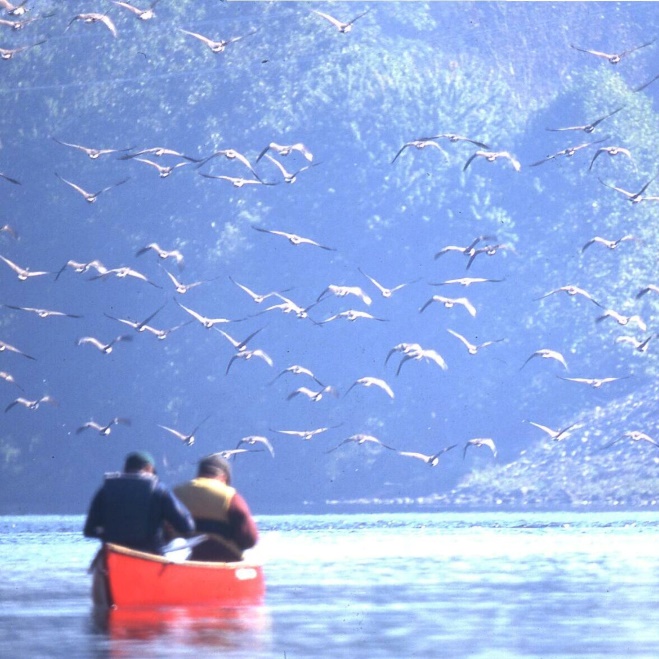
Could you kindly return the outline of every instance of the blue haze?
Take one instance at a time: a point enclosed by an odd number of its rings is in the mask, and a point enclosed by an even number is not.
[[[654,300],[633,301],[636,289],[656,277],[656,204],[631,205],[596,179],[634,191],[656,174],[657,100],[659,82],[633,93],[659,71],[658,44],[638,50],[615,67],[570,45],[616,52],[655,39],[658,19],[652,3],[264,3],[159,1],[155,20],[142,22],[110,3],[33,1],[31,15],[54,13],[16,32],[1,26],[2,48],[48,41],[1,63],[0,171],[22,182],[19,186],[0,179],[0,227],[7,222],[20,236],[0,232],[0,254],[22,266],[54,273],[22,282],[0,262],[0,304],[66,311],[84,318],[39,318],[25,311],[0,308],[0,338],[36,358],[0,353],[0,369],[11,373],[30,399],[52,394],[60,405],[0,412],[0,509],[12,512],[83,512],[104,471],[119,469],[126,452],[139,447],[154,452],[162,479],[172,483],[192,475],[196,459],[209,452],[234,448],[245,435],[266,435],[275,448],[235,458],[236,483],[256,511],[277,512],[333,500],[412,498],[447,491],[470,472],[490,465],[495,458],[485,449],[462,450],[470,437],[493,437],[501,464],[513,460],[538,438],[528,418],[560,428],[580,411],[602,406],[653,381],[654,356],[636,355],[613,342],[622,329],[594,319],[602,312],[586,300],[541,295],[564,284],[581,284],[606,306],[642,313],[652,333],[656,310]],[[198,174],[252,176],[240,163],[217,157],[203,166],[187,165],[161,180],[153,167],[108,155],[94,161],[50,139],[103,148],[169,147],[196,158],[232,147],[253,163],[267,143],[304,143],[314,154],[313,165],[287,185],[266,158],[254,168],[269,185],[236,187]],[[312,305],[329,284],[360,286],[374,299],[369,307],[353,296],[324,298],[308,312],[316,322],[353,307],[383,319],[314,323],[272,310],[257,316],[273,299],[257,306],[229,277],[259,292],[281,291],[302,306]],[[150,324],[167,329],[190,319],[173,299],[205,315],[237,320],[220,326],[239,341],[261,328],[248,347],[263,349],[274,362],[236,360],[226,372],[234,350],[220,334],[192,322],[161,341],[121,325],[104,314],[140,321],[165,304]],[[506,162],[477,159],[463,172],[474,145],[441,141],[447,157],[435,149],[406,149],[392,165],[396,153],[407,141],[441,133],[459,133],[513,154],[523,165],[518,173]],[[588,173],[593,148],[531,168],[530,164],[571,145],[605,137],[632,149],[637,165],[602,155]],[[157,284],[66,271],[54,276],[69,259],[136,268]],[[476,258],[469,271],[462,253],[432,258],[445,245],[468,245],[477,235],[492,235],[514,249]],[[291,364],[302,364],[342,394],[315,402],[287,397],[297,386],[317,386],[302,376],[276,375]],[[396,449],[431,454],[456,443],[437,469],[377,446],[337,445],[358,432],[372,435]],[[410,359],[396,376],[400,355],[384,358],[400,342],[417,342],[442,354],[449,369]],[[579,249],[597,233],[613,238],[631,230],[643,238],[614,252]],[[633,376],[596,391],[561,381],[554,376]],[[585,123],[625,105],[591,135],[551,133],[544,129]],[[478,315],[433,303],[421,314],[418,309],[433,295],[468,296]],[[290,244],[278,236],[253,231],[250,224],[312,238],[336,251]],[[115,416],[131,418],[131,427],[116,426],[108,437],[76,429],[90,419],[105,423]],[[92,191],[131,177],[90,204],[55,177],[55,172]],[[152,253],[135,256],[150,241],[185,254],[183,271]],[[119,31],[116,40],[103,25],[71,21],[79,11],[107,11]],[[107,341],[125,332],[134,336],[106,355],[75,340],[88,335]],[[180,28],[220,38],[243,37],[216,55]],[[348,18],[371,9],[344,35],[310,9]],[[571,370],[538,358],[521,367],[532,352],[546,346],[563,352]],[[470,357],[448,327],[475,341],[506,339]],[[378,388],[348,387],[363,375],[384,378],[396,392],[393,401]],[[429,285],[464,275],[504,280],[469,287]],[[177,297],[161,265],[185,282],[211,280]],[[210,414],[189,448],[157,424],[188,432]],[[358,268],[387,286],[413,282],[384,300]],[[275,433],[275,429],[312,429],[332,428],[308,441]],[[0,408],[23,393],[0,380]],[[291,171],[309,164],[298,153],[280,159]]]

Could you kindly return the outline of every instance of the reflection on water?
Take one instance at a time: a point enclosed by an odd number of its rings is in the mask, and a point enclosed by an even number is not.
[[[107,637],[111,656],[129,656],[136,642],[147,645],[153,650],[161,648],[165,657],[168,648],[183,647],[194,653],[196,648],[226,652],[264,652],[269,646],[271,621],[268,609],[262,605],[235,607],[196,607],[153,609],[113,610],[95,608],[92,613],[94,631]]]
[[[80,537],[81,518],[58,518],[56,525],[47,519],[8,527],[0,517],[0,560],[4,577],[0,582],[0,656],[53,657],[194,657],[221,656],[225,659],[364,657],[370,659],[410,657],[533,657],[571,659],[575,657],[658,657],[659,653],[659,607],[655,606],[659,580],[659,515],[654,514],[439,514],[276,516],[259,518],[263,538],[250,558],[264,562],[267,588],[264,605],[229,608],[185,608],[92,614],[88,565],[96,546]]]

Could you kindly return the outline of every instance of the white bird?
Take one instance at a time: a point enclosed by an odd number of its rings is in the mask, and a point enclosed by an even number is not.
[[[647,325],[639,315],[625,316],[611,309],[607,309],[602,315],[595,319],[597,323],[601,322],[607,318],[611,318],[615,320],[615,322],[622,326],[625,326],[631,323],[635,325],[644,333],[647,329]]]
[[[317,302],[318,302],[328,295],[333,295],[337,297],[344,297],[348,295],[352,295],[358,297],[364,304],[369,305],[372,303],[372,299],[358,286],[346,286],[329,284],[317,298]]]
[[[311,402],[318,402],[323,398],[324,394],[328,393],[338,398],[338,393],[334,387],[328,385],[323,387],[320,391],[314,391],[306,387],[299,387],[288,395],[286,400],[290,400],[295,397],[301,395],[306,396]]]
[[[631,153],[629,149],[621,147],[613,146],[607,146],[598,148],[591,161],[588,172],[592,169],[595,161],[600,154],[605,153],[612,157],[622,154],[629,158],[636,169],[636,164]]]
[[[280,145],[274,142],[271,142],[261,151],[256,159],[257,164],[265,154],[270,150],[274,150],[279,156],[287,156],[294,152],[298,152],[309,162],[313,162],[313,155],[305,145],[301,143],[297,143],[290,145]]]
[[[440,249],[434,256],[435,260],[447,253],[452,252],[458,252],[470,257],[474,254],[475,248],[478,243],[487,240],[489,241],[496,240],[496,236],[482,235],[475,238],[470,244],[466,246],[448,245]]]
[[[131,424],[130,419],[125,418],[115,417],[106,424],[100,424],[92,420],[88,421],[78,428],[76,430],[76,435],[88,429],[96,430],[100,435],[105,436],[109,435],[113,426],[119,424],[130,426]]]
[[[217,324],[221,324],[233,322],[232,320],[224,318],[210,318],[203,316],[197,312],[183,305],[179,301],[175,300],[178,305],[200,323],[207,329],[211,329]]]
[[[521,170],[521,165],[518,160],[507,151],[496,152],[494,151],[477,151],[473,154],[472,154],[463,167],[463,171],[465,171],[475,158],[480,157],[484,158],[488,162],[493,162],[500,158],[508,160],[517,173]]]
[[[110,354],[113,350],[114,345],[119,342],[132,341],[133,339],[132,335],[120,335],[113,339],[113,340],[106,344],[95,338],[96,337],[86,336],[81,338],[76,341],[76,345],[80,346],[86,344],[92,345],[104,354]]]
[[[237,188],[241,188],[247,185],[264,185],[269,186],[276,185],[276,183],[267,182],[259,179],[249,179],[242,177],[236,177],[225,175],[215,175],[203,172],[200,175],[206,178],[220,180],[224,180],[230,183]]]
[[[653,39],[653,40],[631,48],[620,53],[613,53],[613,54],[595,50],[581,48],[571,44],[569,45],[575,50],[596,56],[607,60],[609,63],[614,65],[620,62],[626,56],[640,49],[653,44],[657,40]]]
[[[369,280],[380,292],[383,298],[390,298],[393,293],[401,289],[406,286],[419,281],[419,278],[414,279],[414,280],[397,285],[392,288],[386,288],[376,280],[358,268],[359,272]]]
[[[158,243],[152,242],[141,248],[136,252],[136,256],[140,256],[151,250],[155,252],[161,260],[164,260],[170,258],[174,259],[179,269],[182,270],[184,266],[184,258],[182,253],[178,250],[166,250],[160,247]]]
[[[491,279],[479,277],[463,277],[461,278],[457,278],[446,280],[442,282],[429,282],[431,286],[456,285],[461,285],[465,287],[471,286],[472,284],[485,283],[496,283],[504,281],[503,279]]]
[[[577,296],[581,296],[589,300],[598,306],[602,308],[602,305],[597,302],[590,293],[581,288],[577,286],[571,285],[566,285],[561,287],[554,289],[541,296],[538,300],[543,299],[547,297],[560,292],[564,292],[568,295],[572,297]]]
[[[170,427],[158,424],[158,426],[166,430],[175,436],[188,446],[192,446],[195,441],[195,434],[201,426],[206,421],[210,418],[211,415],[208,415],[197,425],[191,433],[183,433],[177,430]]]
[[[304,375],[309,377],[315,381],[321,388],[326,386],[315,376],[311,370],[299,365],[295,364],[286,368],[279,373],[270,383],[271,384],[275,382],[278,378],[287,373],[290,373],[296,375]]]
[[[608,240],[599,236],[596,236],[586,242],[581,249],[582,254],[588,247],[596,243],[603,245],[609,249],[612,250],[618,247],[621,243],[626,241],[635,240],[634,236],[630,234],[627,234],[616,240]]]
[[[112,320],[116,321],[129,326],[139,332],[149,331],[153,329],[148,326],[148,324],[167,304],[163,304],[146,318],[141,321],[133,321],[129,319],[123,319],[116,317],[110,315],[106,313],[103,314]]]
[[[320,322],[321,325],[338,319],[345,319],[351,322],[353,322],[358,319],[364,319],[375,320],[386,323],[387,319],[376,317],[367,312],[350,309],[351,310],[346,310],[333,315]]]
[[[136,270],[126,266],[116,268],[106,269],[98,274],[89,279],[92,280],[104,279],[113,276],[120,279],[124,279],[129,277],[143,281],[157,288],[162,288],[161,286],[152,281],[142,273]]]
[[[560,379],[573,382],[585,384],[590,386],[596,389],[600,388],[604,385],[618,380],[626,379],[632,376],[626,376],[616,377],[594,378],[570,378],[568,377],[556,376]]]
[[[626,438],[631,440],[633,442],[645,441],[646,442],[659,447],[659,442],[658,442],[645,433],[640,431],[625,431],[623,435],[613,440],[601,447],[601,449],[605,449],[611,446],[621,440]]]
[[[246,361],[252,359],[253,357],[257,357],[263,360],[271,367],[273,366],[273,360],[263,350],[259,349],[251,350],[243,349],[232,356],[226,368],[225,374],[228,374],[231,366],[235,360],[242,359]]]
[[[266,153],[265,157],[277,167],[281,174],[285,183],[290,184],[294,183],[297,179],[297,176],[301,173],[317,165],[317,163],[315,163],[301,167],[294,172],[289,172],[280,161],[276,160]]]
[[[358,445],[362,445],[366,443],[375,444],[387,449],[396,451],[396,449],[383,443],[377,438],[371,435],[358,433],[345,439],[335,447],[325,453],[330,453],[347,443],[353,443]]]
[[[422,350],[422,346],[418,343],[414,343],[402,342],[390,349],[385,360],[385,365],[387,364],[390,358],[393,354],[397,352],[405,354],[414,353]]]
[[[265,446],[270,453],[273,459],[275,455],[274,450],[269,440],[263,436],[248,436],[241,438],[236,447],[237,449],[243,444],[254,445],[261,444]]]
[[[339,425],[328,427],[323,427],[315,429],[298,431],[299,430],[280,430],[270,429],[274,432],[291,436],[298,437],[306,441],[310,441],[312,439],[317,435],[325,432],[330,429],[336,428],[343,424],[337,424]]]
[[[279,292],[271,292],[264,294],[259,294],[255,292],[246,286],[238,282],[229,276],[230,281],[250,296],[255,303],[260,304],[267,299],[274,297],[280,297],[281,300],[280,294],[286,292],[291,289],[285,289]]]
[[[418,452],[402,451],[398,451],[398,454],[404,456],[419,459],[431,467],[436,467],[439,463],[440,456],[457,446],[457,443],[443,448],[441,450],[434,454],[429,455]]]
[[[569,435],[571,430],[579,428],[583,426],[583,424],[575,423],[569,425],[563,428],[556,430],[544,425],[529,420],[530,424],[538,428],[547,434],[553,441],[560,441],[566,439]]]
[[[321,12],[317,10],[309,10],[320,16],[329,22],[338,29],[340,33],[347,33],[351,31],[354,23],[360,18],[366,15],[371,9],[367,9],[367,10],[359,14],[347,22],[343,22],[339,20],[328,14]]]
[[[448,162],[449,161],[449,157],[445,150],[435,141],[431,139],[426,139],[422,138],[422,139],[413,140],[405,143],[399,150],[390,163],[393,164],[405,149],[412,147],[419,150],[431,147],[438,149]]]
[[[216,327],[215,329],[225,337],[239,353],[246,350],[246,347],[249,341],[260,332],[263,328],[257,329],[244,339],[239,341],[235,339],[226,332]]]
[[[82,316],[58,311],[29,307],[23,307],[6,304],[1,305],[2,306],[15,310],[19,310],[36,314],[39,318],[45,318],[54,316],[74,318],[81,318]]]
[[[35,360],[35,358],[27,354],[12,345],[0,340],[0,353],[6,351],[15,353],[23,356],[31,360]]]
[[[54,406],[58,406],[58,403],[52,396],[46,395],[36,400],[30,400],[20,397],[8,404],[4,411],[7,412],[13,407],[19,404],[25,407],[30,410],[37,410],[42,403],[47,403]]]
[[[116,149],[108,148],[106,149],[92,148],[72,143],[65,142],[53,137],[51,138],[59,144],[65,146],[81,151],[93,160],[97,160],[100,156],[123,152],[130,150],[130,148]]]
[[[129,177],[123,179],[118,182],[103,188],[101,190],[92,193],[85,190],[80,186],[64,178],[55,171],[55,175],[63,182],[71,187],[80,194],[81,194],[88,203],[94,203],[100,195],[108,191],[125,183],[129,180]]]
[[[420,313],[424,311],[428,306],[434,302],[442,303],[445,308],[451,308],[457,305],[463,306],[472,317],[475,317],[477,313],[476,309],[470,301],[466,297],[454,298],[450,298],[439,295],[433,295],[419,310]]]
[[[653,334],[644,339],[640,340],[630,336],[622,336],[616,337],[615,342],[618,343],[624,343],[631,344],[635,350],[641,353],[646,353],[649,347],[649,342],[656,336]]]
[[[349,386],[344,395],[347,395],[349,391],[358,385],[366,387],[374,386],[383,390],[390,398],[394,399],[394,393],[389,384],[385,380],[369,376],[365,376],[358,379]]]
[[[335,248],[325,246],[311,239],[299,236],[295,234],[289,233],[283,231],[266,229],[252,224],[252,228],[260,232],[267,233],[285,238],[294,246],[305,245],[315,246],[328,251],[336,251]]]
[[[451,329],[447,329],[448,332],[460,340],[467,349],[468,353],[471,355],[475,355],[481,349],[500,342],[504,341],[504,339],[486,341],[480,344],[476,345],[471,343],[463,336],[457,332]]]
[[[422,359],[433,362],[443,370],[447,370],[448,367],[443,357],[439,353],[432,349],[416,349],[405,353],[400,362],[396,374],[399,375],[402,366],[406,361],[411,360],[419,361]]]
[[[69,23],[65,29],[66,32],[75,21],[80,21],[86,24],[101,23],[112,33],[113,37],[117,38],[117,30],[113,22],[107,14],[93,13],[82,13],[75,16]]]
[[[492,453],[494,458],[496,458],[498,453],[494,440],[490,438],[474,438],[467,441],[464,446],[463,453],[463,459],[465,458],[467,450],[470,446],[481,447],[486,446]]]
[[[52,273],[45,271],[32,271],[28,268],[23,268],[0,254],[0,259],[8,265],[17,275],[20,281],[26,281],[28,278],[50,274]]]
[[[173,284],[175,288],[176,293],[181,294],[185,294],[191,289],[204,283],[207,283],[213,280],[219,278],[217,277],[213,278],[209,280],[203,280],[185,284],[180,281],[172,274],[167,270],[163,268]]]
[[[520,370],[532,359],[536,357],[540,357],[546,359],[552,359],[561,363],[566,370],[569,370],[565,359],[562,354],[554,350],[546,349],[541,349],[532,353],[526,360],[520,369]]]
[[[143,163],[155,168],[158,172],[160,178],[166,178],[170,176],[174,171],[180,167],[186,166],[190,165],[190,162],[183,162],[183,161],[170,165],[165,166],[145,158],[135,157],[135,160]]]
[[[24,391],[23,387],[22,387],[18,384],[13,376],[9,373],[5,371],[0,371],[0,380],[3,380],[18,387],[21,391]]]
[[[180,31],[201,41],[210,49],[212,53],[217,54],[223,52],[227,46],[255,33],[257,31],[253,31],[245,35],[234,37],[224,40],[213,40],[203,35],[179,28]]]
[[[66,268],[71,268],[77,273],[85,273],[92,269],[96,270],[97,274],[103,274],[108,272],[108,269],[99,260],[95,260],[88,262],[80,262],[73,260],[69,260],[60,268],[55,277],[57,281]]]
[[[139,19],[145,21],[153,19],[155,17],[155,13],[154,9],[159,0],[153,0],[147,9],[141,9],[123,1],[117,0],[112,0],[116,5],[126,9],[134,14]]]
[[[635,299],[639,299],[648,293],[651,292],[659,294],[659,286],[654,284],[650,284],[638,290],[640,291],[635,295]]]

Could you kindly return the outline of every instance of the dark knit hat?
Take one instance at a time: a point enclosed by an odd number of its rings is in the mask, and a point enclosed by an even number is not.
[[[214,453],[201,459],[198,466],[198,471],[199,475],[216,476],[220,473],[225,473],[227,485],[231,483],[231,467],[228,461],[222,457],[220,453]]]
[[[149,452],[143,451],[136,451],[127,455],[124,466],[124,472],[136,472],[148,466],[151,466],[155,468],[155,461],[153,457]]]

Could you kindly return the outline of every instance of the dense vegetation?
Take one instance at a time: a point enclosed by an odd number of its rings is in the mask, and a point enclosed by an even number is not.
[[[646,45],[615,64],[572,47],[618,52],[653,41],[658,29],[652,5],[629,3],[264,3],[159,1],[154,19],[145,21],[109,2],[66,2],[66,7],[33,0],[28,16],[42,17],[18,31],[0,24],[3,48],[41,43],[2,62],[0,171],[22,183],[0,180],[0,219],[20,235],[0,232],[0,254],[22,266],[57,273],[66,261],[99,259],[108,267],[131,265],[157,285],[70,272],[20,281],[8,266],[0,270],[3,305],[66,310],[82,319],[43,318],[5,306],[0,312],[0,339],[36,358],[0,353],[0,365],[25,391],[0,380],[1,405],[51,394],[60,405],[30,410],[18,404],[2,414],[0,429],[0,507],[5,510],[83,510],[103,471],[119,468],[124,454],[138,445],[155,452],[162,476],[171,482],[189,476],[199,455],[235,447],[243,436],[267,436],[276,450],[235,457],[237,482],[257,510],[278,510],[331,500],[431,500],[479,504],[528,500],[547,505],[588,502],[637,504],[655,499],[656,446],[624,439],[606,451],[599,448],[627,431],[657,432],[656,344],[641,352],[619,339],[626,335],[640,341],[655,333],[658,297],[651,291],[637,300],[639,290],[657,281],[658,202],[633,203],[608,185],[636,192],[656,175],[659,81],[635,92],[658,73],[659,44]],[[110,339],[131,330],[106,316],[140,321],[165,304],[152,323],[164,329],[191,320],[172,298],[191,309],[240,322],[218,326],[240,340],[259,329],[249,347],[263,349],[275,364],[237,359],[225,373],[233,350],[219,333],[188,324],[162,342],[139,333],[106,356],[75,341],[86,334]],[[187,163],[160,180],[153,166],[113,154],[93,160],[59,142],[130,151],[161,145],[198,159],[227,148],[246,155],[255,171],[219,155],[199,168],[189,160],[163,157],[162,164]],[[259,292],[279,291],[307,308],[315,323],[271,310],[253,304],[229,277]],[[428,149],[400,148],[411,140],[451,133],[466,136],[521,162],[519,173],[502,157],[491,164],[479,156],[464,170],[477,145],[440,138]],[[301,363],[341,394],[312,403],[301,396],[286,400],[295,387],[316,385],[280,371]],[[270,142],[305,145],[315,155],[311,164],[299,152],[276,158],[298,178],[287,185],[273,162],[256,158]],[[396,373],[401,355],[386,356],[400,342],[416,342],[441,354],[449,369],[411,359]],[[337,445],[360,432],[400,451],[432,454],[454,444],[436,469],[373,443]],[[506,247],[468,262],[463,254],[435,255],[446,245],[466,246],[479,235]],[[136,251],[153,241],[185,254],[185,270]],[[102,422],[116,416],[131,418],[131,428],[117,426],[108,437],[77,431],[90,417]],[[329,284],[359,286],[374,299],[368,307],[352,296],[317,299]],[[307,236],[337,251],[290,245],[251,226]],[[129,178],[89,205],[54,173],[93,191]],[[432,295],[467,296],[478,314],[435,302],[418,313]],[[582,423],[565,442],[548,440],[528,420],[556,428]],[[647,330],[598,319],[606,309],[642,317]],[[396,393],[393,401],[378,388],[348,387],[363,375],[386,379]],[[157,426],[191,429],[208,417],[190,448]],[[318,323],[352,307],[384,319]],[[116,39],[105,24],[74,20],[77,12],[104,11],[116,27]],[[174,293],[163,265],[184,282],[209,280],[182,296]],[[275,433],[276,429],[331,428],[308,441]],[[498,341],[470,356],[448,328],[475,342]],[[347,20],[367,11],[343,34],[313,9]],[[214,53],[189,32],[230,40],[223,52]],[[409,284],[385,300],[359,270],[388,286]],[[466,286],[429,284],[466,276],[502,280]],[[546,130],[592,122],[620,108],[591,132]],[[485,448],[465,447],[466,440],[490,436],[499,450],[496,458]],[[554,361],[529,356],[542,347],[561,352],[569,370]],[[566,284],[584,288],[598,303],[562,292],[542,297]],[[555,377],[621,378],[597,388]],[[266,180],[239,187],[198,173]],[[634,157],[593,155],[602,145],[626,147]],[[615,239],[634,236],[613,249],[587,242],[596,236]],[[599,139],[569,157],[543,158]],[[651,183],[644,195],[659,195],[659,183]]]

